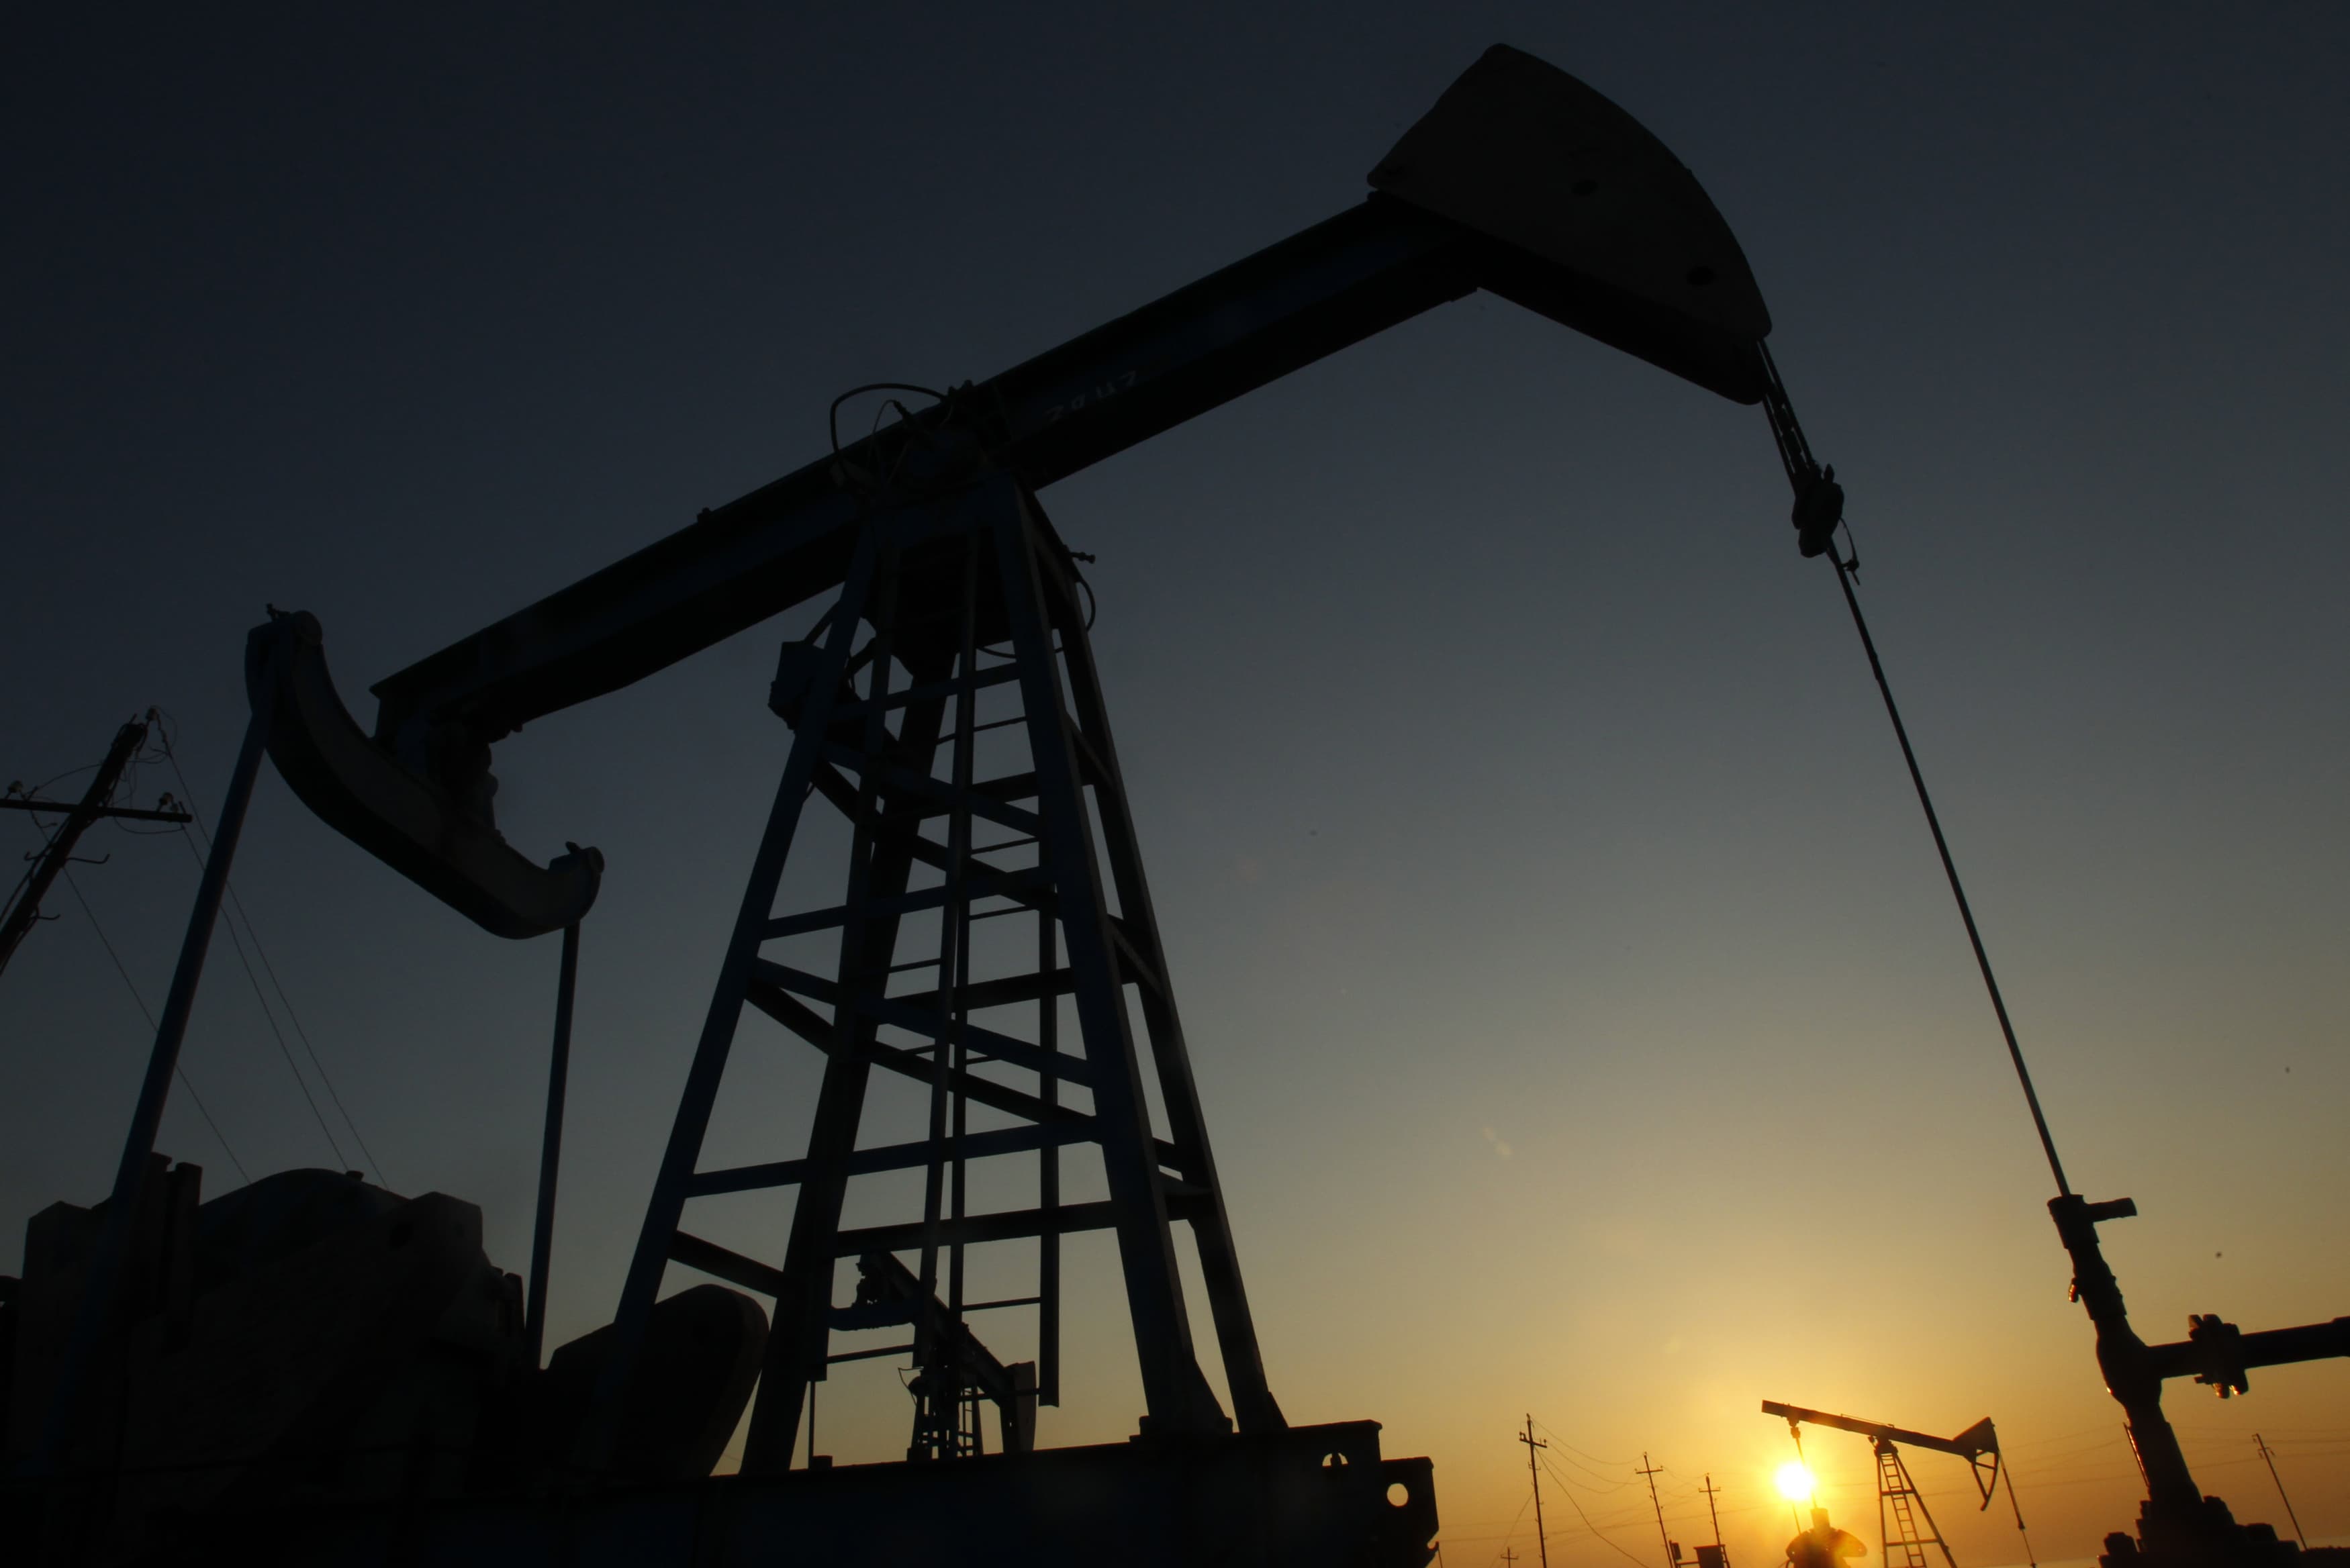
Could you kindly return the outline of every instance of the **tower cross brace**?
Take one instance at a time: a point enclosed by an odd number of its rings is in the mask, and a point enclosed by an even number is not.
[[[917,1411],[910,1458],[944,1458],[979,1449],[967,1314],[993,1305],[1036,1308],[1037,1364],[1007,1372],[1031,1416],[1003,1420],[1006,1446],[1025,1446],[1035,1404],[1059,1402],[1060,1237],[1095,1228],[1114,1231],[1143,1386],[1144,1435],[1279,1430],[1284,1423],[1265,1378],[1092,656],[1072,561],[1031,493],[1010,476],[992,475],[945,493],[888,504],[865,525],[842,594],[806,639],[785,646],[771,702],[795,736],[749,878],[626,1283],[598,1404],[608,1426],[671,1262],[773,1298],[774,1316],[742,1462],[746,1474],[789,1469],[806,1397],[837,1360],[833,1335],[894,1324],[911,1328]],[[824,1054],[812,1117],[799,1157],[705,1170],[702,1152],[747,1007]],[[699,1197],[796,1189],[780,1266],[719,1246],[684,1228],[686,1204]],[[778,907],[786,867],[818,853],[801,831],[818,801],[846,821],[850,846],[843,892],[808,909]],[[974,1247],[1027,1239],[1035,1243],[1035,1293],[1000,1303],[965,1301],[966,1256]],[[1229,1417],[1201,1368],[1186,1303],[1173,1223],[1189,1224],[1233,1409]],[[862,1144],[877,1070],[926,1089],[923,1137],[889,1144]],[[845,1202],[858,1179],[920,1171],[921,1211],[898,1223],[844,1227]],[[1033,1206],[972,1212],[977,1170],[1020,1155],[1035,1158]],[[910,1281],[837,1307],[835,1283],[846,1261],[905,1254]],[[1062,1158],[1097,1148],[1106,1200],[1065,1201]],[[614,1437],[591,1421],[580,1456],[592,1468]]]

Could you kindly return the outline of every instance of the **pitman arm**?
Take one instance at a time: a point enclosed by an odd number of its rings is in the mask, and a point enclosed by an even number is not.
[[[1636,120],[1574,78],[1519,51],[1497,46],[1463,75],[1369,175],[1373,194],[1356,207],[991,379],[953,389],[910,419],[701,516],[694,524],[380,681],[374,737],[366,741],[334,696],[316,635],[307,639],[273,728],[272,753],[291,785],[324,819],[498,935],[524,938],[577,919],[595,896],[592,849],[538,868],[504,844],[491,823],[488,746],[534,718],[622,687],[839,585],[861,520],[902,496],[949,487],[993,468],[1035,490],[1441,303],[1483,287],[1735,400],[1760,401],[1768,384],[1760,347],[1771,322],[1736,239],[1690,173]]]

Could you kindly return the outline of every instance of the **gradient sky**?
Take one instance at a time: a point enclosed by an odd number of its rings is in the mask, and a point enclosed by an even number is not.
[[[2337,5],[1253,5],[618,9],[54,7],[11,37],[5,119],[1,774],[34,783],[95,760],[123,717],[160,703],[203,806],[215,805],[244,722],[240,641],[266,600],[318,613],[346,698],[369,720],[366,684],[813,456],[832,394],[861,380],[982,378],[1344,208],[1379,154],[1490,42],[1509,41],[1577,74],[1644,120],[1696,171],[1742,240],[1778,323],[1773,344],[1815,447],[1848,483],[1874,620],[2076,1185],[2140,1204],[2108,1248],[2147,1337],[2176,1337],[2190,1309],[2266,1328],[2350,1313],[2346,652],[2350,12]],[[1788,1446],[1763,1397],[1948,1430],[1998,1420],[2043,1562],[2083,1555],[2132,1516],[2137,1484],[2043,1206],[2051,1186],[1829,569],[1797,559],[1763,419],[1485,296],[1441,309],[1057,486],[1044,498],[1099,590],[1096,640],[1274,1387],[1294,1421],[1378,1417],[1390,1452],[1434,1456],[1451,1568],[1534,1547],[1517,1425],[1530,1410],[1559,1442],[1552,1561],[1593,1565],[1659,1550],[1627,1465],[1653,1455],[1677,1539],[1705,1540],[1694,1485],[1713,1475],[1735,1559],[1774,1562],[1787,1517],[1765,1488]],[[534,857],[593,841],[610,867],[587,933],[552,1336],[608,1318],[787,734],[764,710],[771,627],[504,743],[501,824]],[[338,1092],[392,1186],[478,1201],[500,1263],[525,1265],[556,948],[494,941],[312,820],[272,776],[258,793],[236,883]],[[103,1194],[148,1038],[85,913],[63,888],[0,985],[0,1216]],[[2268,1435],[2311,1539],[2350,1535],[2350,1366],[2264,1370],[2243,1402],[2170,1393],[2198,1476],[2247,1517],[2282,1520],[2248,1434]],[[335,1163],[226,944],[217,944],[184,1064],[249,1171]],[[182,842],[101,830],[76,879],[151,1007],[160,1003],[196,868]],[[1106,1237],[1076,1244],[1069,1397],[1045,1441],[1117,1440],[1140,1408]],[[908,1407],[882,1371],[827,1395],[825,1446],[847,1461],[901,1448]],[[2021,1561],[2003,1513],[1978,1516],[1958,1462],[1917,1456],[1964,1563]],[[804,1072],[740,1078],[724,1137],[795,1155]],[[1865,1443],[1815,1438],[1838,1513],[1873,1542]],[[180,1099],[161,1146],[233,1183],[220,1144]],[[718,1233],[778,1252],[781,1219],[747,1210]]]

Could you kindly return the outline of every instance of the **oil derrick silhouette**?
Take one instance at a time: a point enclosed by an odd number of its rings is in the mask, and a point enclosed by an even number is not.
[[[795,735],[723,963],[620,1307],[620,1335],[649,1315],[665,1263],[674,1261],[775,1298],[775,1311],[743,1461],[746,1473],[789,1469],[808,1398],[834,1362],[833,1333],[897,1324],[910,1329],[917,1407],[910,1458],[948,1458],[981,1451],[980,1403],[997,1405],[1006,1449],[1027,1447],[1035,1404],[1058,1402],[1060,1237],[1098,1228],[1115,1231],[1146,1402],[1145,1435],[1277,1430],[1285,1424],[1266,1384],[1090,650],[1073,559],[1024,486],[995,474],[945,494],[891,507],[866,524],[842,595],[806,640],[785,647],[770,703]],[[826,1055],[807,1142],[770,1163],[703,1171],[700,1154],[747,1007]],[[798,1189],[780,1267],[728,1251],[682,1228],[689,1199],[787,1187]],[[778,887],[817,807],[846,822],[850,847],[837,900],[779,910]],[[1022,1239],[1036,1244],[1035,1294],[1005,1304],[964,1300],[967,1250]],[[927,1135],[906,1143],[858,1147],[875,1070],[911,1079],[927,1091]],[[1175,1221],[1190,1224],[1234,1409],[1228,1417],[1201,1368],[1179,1271]],[[856,1178],[920,1171],[921,1210],[895,1223],[843,1230],[843,1200]],[[993,1303],[1037,1308],[1037,1363],[1003,1366],[980,1345],[964,1314]],[[972,1213],[972,1168],[986,1161],[989,1190],[1009,1157],[1033,1158],[1033,1207]],[[1096,1145],[1107,1200],[1063,1201],[1062,1150]],[[832,1304],[838,1266],[854,1258],[862,1275],[854,1305]],[[1152,1126],[1151,1086],[1164,1116],[1164,1137]]]
[[[1877,1469],[1880,1534],[1887,1568],[1932,1568],[1927,1547],[1934,1547],[1947,1568],[1956,1568],[1956,1563],[1919,1492],[1912,1483],[1896,1444],[1880,1435],[1872,1443]]]

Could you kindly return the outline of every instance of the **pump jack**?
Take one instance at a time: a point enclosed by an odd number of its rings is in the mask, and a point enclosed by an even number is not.
[[[928,400],[802,469],[380,682],[372,735],[337,696],[314,616],[274,612],[246,644],[252,724],[222,811],[221,843],[234,844],[260,751],[322,820],[491,932],[514,940],[576,928],[598,895],[602,857],[578,846],[541,867],[509,846],[494,819],[490,747],[535,719],[618,689],[796,606],[832,597],[814,631],[784,646],[768,703],[795,736],[738,913],[613,1324],[522,1371],[522,1416],[464,1417],[483,1438],[464,1467],[388,1494],[317,1469],[331,1414],[306,1407],[304,1562],[379,1561],[385,1540],[416,1561],[816,1561],[1426,1563],[1438,1521],[1427,1460],[1381,1459],[1375,1422],[1289,1428],[1262,1362],[1080,606],[1080,571],[1036,498],[1052,483],[1433,306],[1484,288],[1740,403],[1764,403],[1795,493],[1802,553],[1824,551],[1842,495],[1809,456],[1766,349],[1770,318],[1737,241],[1689,171],[1624,110],[1543,61],[1492,48],[1372,169],[1367,200],[1267,249],[984,382],[900,390]],[[74,1332],[42,1377],[48,1414],[28,1468],[37,1478],[80,1453],[124,1454],[80,1390],[120,1386],[125,1278],[151,1278],[140,1213],[154,1127],[212,917],[202,896],[112,1199],[71,1224],[94,1241]],[[1146,1405],[1135,1443],[1025,1453],[1035,1406],[1058,1401],[1059,1238],[1099,1228],[1115,1232]],[[807,1399],[839,1360],[832,1337],[893,1324],[912,1330],[918,1407],[908,1465],[793,1466]],[[824,1054],[823,1081],[802,1150],[746,1167],[703,1169],[702,1143],[746,1008]],[[682,1226],[694,1199],[795,1188],[781,1266],[720,1248]],[[779,910],[779,880],[810,808],[838,812],[851,845],[837,901]],[[1004,1303],[965,1300],[963,1251],[1013,1239],[1036,1247],[1035,1295]],[[899,1223],[842,1229],[847,1184],[891,1170],[923,1173],[921,1212]],[[908,1144],[859,1147],[870,1088],[896,1077],[920,1087],[929,1135]],[[1201,1370],[1171,1227],[1190,1224],[1232,1408]],[[1004,1365],[963,1324],[983,1305],[1035,1307],[1037,1363]],[[971,1213],[966,1168],[1035,1157],[1033,1207]],[[711,1438],[731,1429],[756,1381],[740,1478],[707,1480]],[[1108,1199],[1064,1201],[1059,1158],[1095,1148]],[[469,1207],[440,1198],[442,1278],[463,1274]],[[264,1461],[219,1539],[248,1549],[273,1529],[253,1511]],[[710,1284],[660,1297],[672,1262],[774,1301],[772,1331],[753,1297]],[[980,1402],[998,1406],[1006,1452],[978,1458]],[[334,1385],[344,1396],[402,1365],[380,1354]],[[864,1259],[855,1306],[833,1305],[837,1273]],[[142,1460],[167,1462],[171,1434],[148,1430]]]
[[[1927,1568],[1926,1545],[1937,1547],[1949,1568],[1956,1568],[1955,1560],[1909,1478],[1897,1445],[1904,1444],[1951,1454],[1968,1460],[1981,1500],[1980,1507],[1987,1510],[2001,1475],[2001,1457],[1995,1428],[1988,1417],[1951,1438],[1939,1438],[1919,1431],[1764,1400],[1762,1412],[1785,1418],[1793,1434],[1805,1422],[1869,1437],[1877,1465],[1882,1561],[1889,1568]]]
[[[916,1301],[931,1299],[943,1261],[956,1317],[966,1245],[1036,1238],[1041,1326],[1036,1400],[1055,1402],[1058,1237],[1090,1227],[1117,1231],[1146,1397],[1145,1435],[1274,1437],[1285,1428],[1263,1374],[1079,607],[1077,566],[1035,498],[1041,487],[1326,354],[1482,286],[1742,402],[1777,390],[1761,342],[1771,323],[1736,242],[1692,177],[1634,120],[1571,78],[1513,49],[1491,50],[1373,171],[1367,202],[991,381],[951,389],[883,431],[710,514],[691,527],[381,682],[375,735],[362,736],[332,694],[316,621],[300,616],[255,632],[253,699],[281,773],[319,815],[491,930],[521,938],[576,922],[596,893],[600,857],[579,850],[539,870],[505,846],[490,821],[489,745],[531,719],[616,688],[818,594],[839,595],[815,635],[785,648],[770,704],[797,735],[758,854],[620,1303],[613,1347],[576,1461],[598,1472],[667,1263],[681,1261],[776,1303],[743,1470],[775,1475],[790,1466],[806,1389],[827,1376],[835,1260],[883,1250],[920,1253]],[[746,1003],[828,1055],[805,1158],[721,1172],[697,1168],[703,1134]],[[800,1189],[781,1270],[716,1250],[680,1228],[690,1199],[790,1185]],[[842,901],[779,916],[776,884],[812,794],[847,818],[854,842]],[[839,1231],[843,1189],[853,1175],[921,1168],[930,1187],[920,1221],[862,1233]],[[931,1137],[896,1149],[854,1147],[874,1067],[929,1089]],[[1170,1234],[1173,1220],[1191,1224],[1233,1410],[1223,1411],[1197,1365]],[[1038,1156],[1035,1209],[975,1217],[962,1210],[965,1162],[1025,1151]],[[1069,1143],[1098,1145],[1110,1201],[1062,1204],[1056,1160]],[[834,945],[831,978],[766,957],[768,943],[813,936]],[[1006,914],[1035,922],[1024,956],[975,937],[975,923]],[[1140,1061],[1146,1044],[1169,1125],[1163,1140],[1149,1125]],[[992,774],[978,759],[980,732],[1009,730],[1013,758]],[[294,650],[276,692],[260,679],[273,639]],[[1013,1127],[967,1131],[972,1104],[1014,1117]],[[1073,999],[1078,1054],[1058,1044],[1060,998]],[[936,982],[893,993],[891,976],[918,969]],[[936,918],[918,953],[907,917]],[[998,1009],[1035,1007],[1024,1034]],[[1034,1078],[1033,1093],[1002,1082],[1004,1066]],[[1090,1114],[1062,1103],[1065,1085],[1090,1097]]]
[[[1077,565],[1036,500],[1050,483],[1433,306],[1484,288],[1737,402],[1762,404],[1792,488],[1800,553],[1831,556],[1844,493],[1810,452],[1764,344],[1772,323],[1736,240],[1687,169],[1624,111],[1555,67],[1500,47],[1467,71],[1373,170],[1364,202],[990,380],[926,391],[927,404],[671,535],[379,682],[375,732],[362,732],[335,691],[314,616],[273,614],[246,642],[252,715],[110,1198],[93,1210],[57,1205],[0,1323],[16,1344],[6,1427],[37,1555],[127,1558],[144,1526],[120,1484],[135,1452],[156,1476],[207,1471],[202,1505],[172,1498],[172,1517],[252,1559],[283,1527],[265,1502],[301,1462],[306,1561],[484,1561],[560,1552],[644,1564],[868,1555],[872,1517],[886,1511],[903,1559],[1426,1563],[1437,1517],[1426,1460],[1382,1460],[1373,1422],[1288,1428],[1264,1376],[1081,614]],[[795,732],[613,1324],[528,1366],[470,1205],[298,1179],[244,1203],[403,1248],[415,1295],[350,1293],[378,1328],[323,1339],[301,1377],[271,1361],[272,1407],[248,1414],[259,1449],[222,1458],[194,1427],[123,1426],[126,1391],[211,1366],[242,1388],[191,1282],[221,1276],[194,1224],[198,1173],[153,1157],[152,1142],[261,751],[320,818],[492,933],[515,940],[575,928],[597,898],[602,857],[577,846],[541,867],[509,846],[494,821],[491,747],[531,720],[619,689],[773,617],[830,594],[817,630],[784,647],[769,704]],[[2109,1562],[2267,1563],[2274,1553],[2197,1490],[2158,1406],[2161,1380],[2177,1375],[2241,1392],[2248,1367],[2350,1353],[2350,1319],[2251,1334],[2199,1317],[2186,1343],[2147,1347],[2131,1332],[2095,1227],[2135,1209],[2079,1199],[2060,1179],[2052,1210],[2149,1481],[2138,1539],[2109,1537]],[[1058,1238],[1088,1228],[1115,1231],[1145,1394],[1139,1444],[1027,1453],[1035,1407],[1057,1402]],[[836,1361],[832,1334],[907,1324],[921,1399],[910,1453],[959,1462],[792,1470],[803,1403]],[[458,1322],[431,1284],[471,1301],[464,1332],[491,1371],[433,1386],[479,1441],[456,1469],[339,1471],[334,1438],[412,1364],[417,1325]],[[746,1006],[825,1053],[824,1078],[804,1157],[704,1171],[701,1146]],[[1017,1238],[1038,1247],[1038,1363],[1004,1365],[972,1334],[962,1289],[964,1249]],[[684,1231],[692,1199],[788,1187],[798,1189],[780,1269]],[[840,902],[778,914],[774,902],[812,798],[846,817],[853,842]],[[927,1091],[929,1136],[897,1147],[858,1147],[875,1068]],[[1233,1409],[1226,1413],[1198,1363],[1171,1236],[1191,1224]],[[922,1170],[920,1220],[844,1231],[843,1193],[856,1177]],[[1022,1154],[1038,1160],[1033,1209],[968,1213],[969,1163]],[[1061,1201],[1060,1151],[1098,1147],[1108,1200]],[[722,1489],[706,1472],[756,1381],[743,1479]],[[712,1285],[660,1296],[671,1262],[774,1300],[774,1328],[751,1297]],[[1016,960],[974,929],[1000,915],[1034,918],[1035,941]],[[769,942],[827,943],[831,976],[767,955]],[[980,1402],[996,1404],[1008,1452],[977,1459]],[[838,1265],[868,1260],[856,1306],[831,1304]],[[1021,753],[981,769],[983,732]],[[250,1302],[221,1318],[259,1343]],[[1145,1056],[1165,1113],[1164,1137],[1149,1112]],[[1035,1005],[1024,1033],[1000,1011]],[[974,1129],[972,1106],[1012,1124]]]

